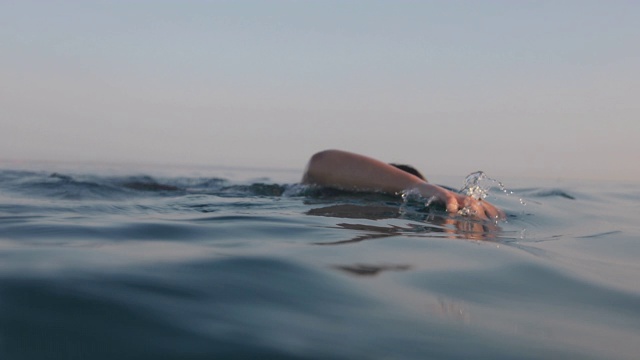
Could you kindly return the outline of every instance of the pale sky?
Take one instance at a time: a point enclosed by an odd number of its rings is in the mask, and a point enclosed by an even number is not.
[[[384,160],[414,164],[426,174],[464,175],[482,169],[494,177],[536,177],[634,180],[640,178],[640,1],[114,1],[0,1],[0,159],[213,165],[302,169],[311,154],[330,147],[364,153]]]

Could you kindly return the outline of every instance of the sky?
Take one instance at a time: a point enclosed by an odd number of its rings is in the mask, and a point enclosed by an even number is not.
[[[310,155],[322,149],[335,148],[366,154],[386,161],[412,164],[427,174],[464,175],[480,169],[497,178],[522,177],[635,181],[640,177],[640,100],[640,1],[315,1],[4,1],[0,3],[0,159],[49,161],[203,165],[303,169]]]

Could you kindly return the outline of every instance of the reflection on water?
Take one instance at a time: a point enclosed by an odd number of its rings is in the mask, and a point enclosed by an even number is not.
[[[385,224],[381,226],[359,223],[349,223],[345,222],[336,224],[335,228],[350,230],[356,230],[361,233],[344,240],[325,242],[315,242],[319,245],[338,245],[355,243],[368,240],[379,239],[397,236],[434,236],[455,239],[480,240],[495,240],[501,235],[501,227],[493,221],[484,221],[464,216],[453,216],[443,212],[415,212],[409,213],[398,206],[338,204],[309,210],[306,215],[331,217],[347,219],[358,219],[379,220],[401,218],[405,218],[412,221],[403,226]]]
[[[333,267],[337,269],[341,270],[350,274],[356,275],[369,276],[374,276],[384,271],[403,271],[411,269],[411,265],[405,264],[386,264],[380,265],[358,264],[352,265],[338,265]]]
[[[396,218],[400,216],[401,212],[399,206],[369,205],[338,204],[324,207],[316,208],[307,211],[307,215],[343,218],[363,219],[378,220],[383,219]]]

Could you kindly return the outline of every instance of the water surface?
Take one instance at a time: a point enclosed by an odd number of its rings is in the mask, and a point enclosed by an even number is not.
[[[264,170],[249,173],[236,169],[88,169],[80,166],[23,168],[6,166],[0,173],[0,355],[2,359],[197,359],[228,358],[335,359],[495,359],[586,358],[635,359],[640,351],[640,228],[637,218],[640,208],[640,185],[547,181],[507,184],[511,193],[493,189],[487,198],[507,210],[509,220],[496,224],[448,214],[419,202],[377,194],[354,194],[295,186],[299,174]],[[459,187],[464,178],[445,185]]]

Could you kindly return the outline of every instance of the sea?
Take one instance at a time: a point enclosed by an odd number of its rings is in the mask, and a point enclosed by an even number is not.
[[[0,360],[73,359],[609,359],[640,359],[640,183],[556,179],[484,180],[485,199],[506,210],[506,221],[480,220],[460,214],[451,215],[417,197],[345,192],[299,185],[302,170],[224,168],[220,167],[49,163],[0,162]],[[437,182],[458,190],[465,186],[465,174],[438,178]]]

